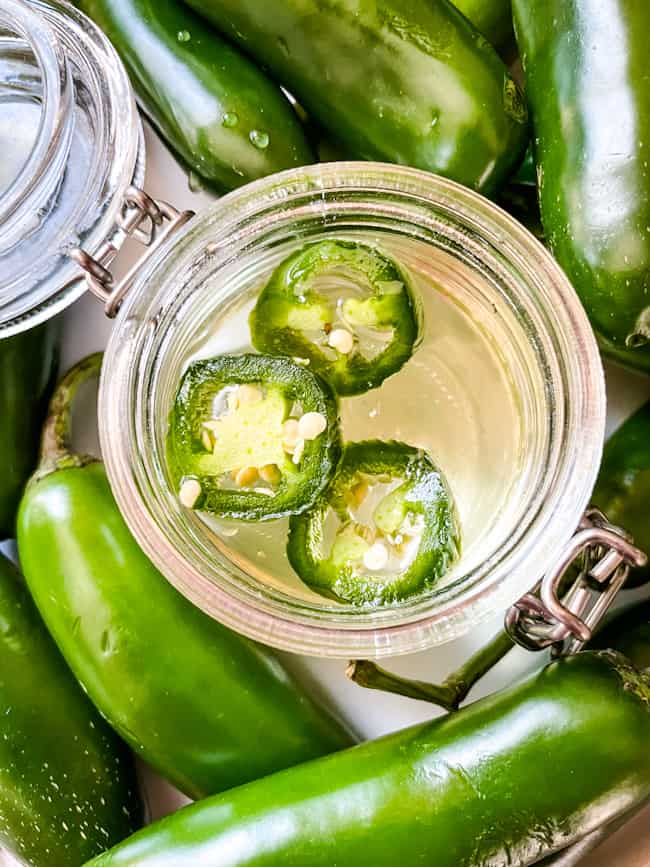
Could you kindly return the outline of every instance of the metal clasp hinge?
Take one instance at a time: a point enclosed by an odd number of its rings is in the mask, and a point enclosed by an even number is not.
[[[583,517],[576,532],[544,578],[508,610],[505,620],[505,628],[514,641],[529,650],[536,651],[551,647],[554,656],[576,653],[589,640],[627,579],[630,567],[644,567],[648,561],[645,553],[634,546],[633,539],[622,529],[609,523],[605,515],[595,508],[589,508]]]
[[[137,239],[147,250],[122,279],[117,283],[108,267],[119,250],[110,242],[104,243],[94,258],[80,247],[70,249],[69,256],[83,269],[88,288],[104,305],[106,315],[110,318],[114,317],[140,269],[155,251],[173,234],[194,216],[193,210],[180,211],[164,201],[155,200],[138,187],[130,186],[125,194],[123,206],[117,221],[118,226],[125,235]]]

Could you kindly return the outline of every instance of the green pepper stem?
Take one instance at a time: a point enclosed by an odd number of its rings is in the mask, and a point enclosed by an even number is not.
[[[99,352],[88,356],[80,361],[69,370],[57,385],[49,404],[48,413],[41,436],[39,464],[37,473],[39,477],[63,466],[87,463],[90,459],[73,453],[71,440],[72,428],[72,409],[75,397],[80,387],[88,380],[99,375],[104,354]]]
[[[448,711],[456,711],[477,682],[506,655],[514,647],[514,643],[506,631],[501,631],[487,644],[478,651],[463,665],[455,671],[441,684],[430,684],[425,682],[403,678],[380,667],[370,660],[359,660],[351,661],[346,671],[347,676],[354,682],[366,688],[375,689],[434,704]]]
[[[438,685],[431,684],[421,681],[403,678],[380,667],[375,663],[369,660],[352,660],[346,670],[346,675],[358,685],[368,688],[396,694],[409,698],[429,702],[441,707],[449,711],[456,709],[453,690],[444,684]]]

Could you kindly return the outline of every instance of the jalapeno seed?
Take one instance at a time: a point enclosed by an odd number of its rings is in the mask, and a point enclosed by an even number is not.
[[[368,570],[375,571],[381,570],[388,564],[389,558],[389,551],[383,542],[377,541],[363,554],[363,564]]]
[[[281,477],[281,472],[276,464],[267,464],[259,469],[259,475],[262,480],[272,485],[277,485]]]
[[[197,479],[189,479],[183,480],[179,493],[179,499],[182,505],[188,508],[192,508],[196,502],[201,493],[201,486]]]
[[[298,420],[297,429],[297,434],[300,439],[307,440],[312,440],[324,432],[327,424],[325,417],[321,412],[307,412]]]
[[[235,474],[235,482],[238,487],[250,487],[256,482],[259,476],[257,468],[252,466],[242,468]]]
[[[305,439],[299,439],[296,444],[293,454],[292,461],[294,465],[298,465],[303,455],[305,447]]]
[[[293,453],[300,438],[298,430],[298,420],[291,418],[285,421],[282,428],[282,445],[284,450],[289,453]]]
[[[214,443],[211,435],[208,429],[204,429],[201,435],[201,439],[206,451],[211,452],[214,447]]]
[[[354,346],[354,337],[347,329],[334,329],[329,333],[328,342],[329,346],[342,354],[349,354],[352,350]]]

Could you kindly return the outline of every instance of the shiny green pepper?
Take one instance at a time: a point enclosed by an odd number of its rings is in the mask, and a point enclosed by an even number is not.
[[[513,0],[515,28],[527,84],[526,90],[533,123],[542,221],[547,242],[579,294],[606,354],[625,364],[650,373],[650,89],[647,83],[647,36],[650,31],[650,5],[642,0],[613,0],[596,8],[591,0]]]
[[[133,761],[129,751],[99,715],[70,672],[40,618],[18,571],[0,554],[0,778],[0,844],[33,867],[69,867],[80,864],[129,835],[142,824],[143,808],[139,797]]]
[[[77,0],[77,5],[105,31],[126,66],[142,107],[168,144],[196,176],[219,191],[229,190],[253,180],[284,169],[311,163],[314,158],[298,119],[287,98],[253,63],[178,0]]]
[[[309,369],[328,380],[339,395],[355,395],[376,387],[402,367],[411,356],[420,333],[418,306],[408,277],[394,260],[372,246],[363,243],[336,239],[307,244],[292,254],[278,266],[261,292],[250,317],[252,344],[261,352],[299,357],[309,361]]]
[[[199,864],[235,867],[333,867],[393,867],[396,863],[450,867],[515,864],[524,867],[566,846],[650,796],[650,674],[638,674],[620,655],[583,653],[554,663],[522,683],[447,716],[267,778],[188,807],[147,828],[90,863],[95,867],[195,867]]]
[[[430,588],[459,556],[460,533],[451,494],[443,477],[427,453],[401,442],[364,441],[346,444],[339,469],[331,486],[312,510],[291,519],[287,553],[290,563],[305,583],[318,592],[344,602],[373,607],[398,601]],[[328,550],[327,527],[333,514],[336,518],[337,528]]]
[[[101,462],[71,452],[69,444],[71,403],[79,384],[98,373],[101,355],[84,360],[66,375],[52,398],[51,412],[43,434],[41,466],[27,488],[19,511],[18,548],[27,583],[47,627],[73,672],[103,715],[141,757],[190,797],[199,798],[351,744],[348,731],[302,691],[270,652],[226,630],[175,591],[147,559],[131,535],[115,503]]]
[[[526,105],[521,92],[490,44],[448,0],[380,0],[376,2],[345,0],[188,0],[189,4],[250,55],[295,96],[308,112],[351,157],[398,163],[441,174],[487,194],[499,187],[520,160],[528,138]]]
[[[337,400],[327,384],[308,369],[285,357],[246,354],[238,356],[226,355],[194,362],[183,375],[171,414],[168,438],[168,454],[174,484],[184,505],[224,517],[250,521],[269,520],[301,512],[310,507],[327,486],[337,466],[341,451]]]

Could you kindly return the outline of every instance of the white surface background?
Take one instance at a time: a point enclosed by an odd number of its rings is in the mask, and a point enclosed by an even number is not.
[[[344,678],[344,661],[319,660],[283,655],[288,666],[340,711],[364,737],[371,738],[429,718],[437,712],[430,705],[359,688]],[[472,635],[431,651],[384,662],[386,666],[407,676],[436,681],[442,679],[491,636],[501,626],[502,614],[485,624]],[[213,197],[206,193],[191,193],[185,176],[153,133],[147,129],[147,191],[153,196],[165,199],[178,207],[200,210],[210,204]],[[98,302],[86,296],[65,314],[65,338],[62,369],[66,369],[83,355],[104,347],[111,327]],[[650,863],[650,808],[583,861],[584,867],[648,867]],[[650,379],[612,368],[607,371],[609,404],[608,431],[612,430],[629,414],[650,396]],[[493,691],[543,663],[543,656],[516,650],[484,679],[473,695],[478,696]],[[142,777],[153,816],[157,817],[175,808],[186,800],[147,769],[142,766]],[[124,249],[120,259],[120,270],[130,262],[138,248]],[[92,435],[93,422],[89,419],[84,438]],[[0,853],[0,865],[14,863]]]

